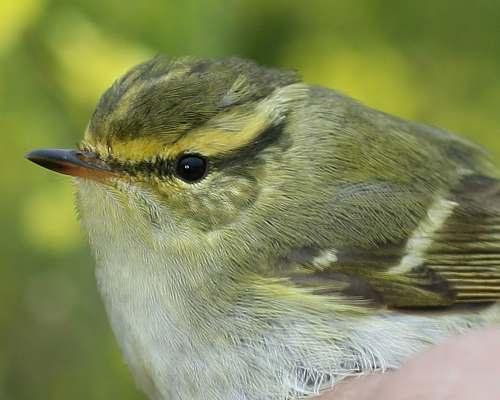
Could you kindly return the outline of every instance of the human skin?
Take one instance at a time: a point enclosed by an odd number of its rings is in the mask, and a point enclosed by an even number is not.
[[[384,374],[378,374],[352,379],[336,386],[333,391],[316,398],[318,400],[468,400],[485,400],[500,399],[500,328],[493,328],[453,338],[439,345],[433,347],[411,360],[398,370]]]

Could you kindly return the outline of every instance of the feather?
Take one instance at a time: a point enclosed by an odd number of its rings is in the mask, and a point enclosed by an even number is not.
[[[328,250],[306,249],[296,250],[284,258],[279,269],[280,276],[287,276],[294,285],[311,289],[317,294],[326,295],[333,293],[370,301],[374,304],[390,307],[411,308],[452,306],[457,303],[491,302],[500,299],[500,182],[496,179],[477,175],[465,176],[453,191],[445,197],[439,197],[429,209],[425,218],[405,241],[361,249],[345,248]]]

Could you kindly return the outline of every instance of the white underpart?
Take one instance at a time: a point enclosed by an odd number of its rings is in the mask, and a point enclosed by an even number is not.
[[[400,264],[387,271],[392,274],[403,274],[409,272],[416,267],[422,264],[425,260],[425,254],[433,242],[434,235],[443,225],[451,214],[458,203],[446,199],[440,196],[434,202],[429,209],[426,217],[419,225],[413,233],[407,243],[405,251],[405,255],[402,259]]]

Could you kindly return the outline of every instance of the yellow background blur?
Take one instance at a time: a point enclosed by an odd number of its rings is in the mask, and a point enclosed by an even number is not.
[[[23,159],[24,152],[37,147],[72,147],[79,140],[98,97],[114,78],[134,64],[160,52],[176,56],[188,54],[215,57],[234,55],[252,58],[264,64],[298,69],[307,81],[334,87],[384,111],[439,126],[462,134],[484,145],[500,160],[500,2],[487,0],[409,1],[295,1],[251,0],[225,1],[205,0],[123,2],[116,0],[0,0],[0,7],[0,161],[0,272],[0,399],[78,400],[145,399],[134,386],[108,327],[94,284],[92,264],[85,238],[78,226],[73,208],[71,180],[36,167]]]

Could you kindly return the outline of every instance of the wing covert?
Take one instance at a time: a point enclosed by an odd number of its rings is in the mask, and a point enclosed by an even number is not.
[[[295,285],[308,288],[318,294],[340,293],[349,297],[368,300],[381,306],[404,308],[446,307],[459,303],[476,303],[496,301],[500,299],[500,181],[493,178],[477,175],[465,176],[453,191],[437,197],[426,216],[409,238],[398,243],[383,244],[369,249],[345,248],[336,249],[334,245],[329,249],[304,248],[293,251],[283,260],[277,274],[286,277]]]

